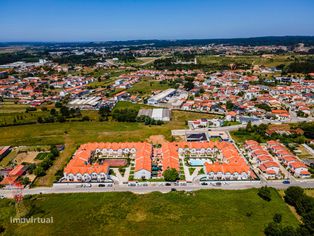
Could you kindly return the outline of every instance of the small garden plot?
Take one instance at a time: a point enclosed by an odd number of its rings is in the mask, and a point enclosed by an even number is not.
[[[36,160],[43,160],[47,157],[51,155],[51,153],[48,153],[44,152],[42,153],[38,153],[35,159]]]

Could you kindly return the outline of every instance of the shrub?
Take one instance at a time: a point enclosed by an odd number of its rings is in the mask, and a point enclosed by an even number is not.
[[[90,117],[88,116],[83,116],[82,119],[82,121],[90,121]]]
[[[285,194],[284,198],[287,203],[293,206],[296,206],[296,204],[304,194],[304,190],[302,188],[294,186],[291,187],[289,187],[286,191],[285,189]]]
[[[28,177],[24,177],[21,182],[23,182],[21,183],[25,186],[29,184],[30,182],[29,178]]]
[[[173,181],[171,182],[178,180],[179,178],[179,174],[175,168],[169,168],[163,172],[164,179],[167,181]]]
[[[280,222],[281,224],[282,219],[282,215],[278,213],[276,213],[273,218],[273,220],[274,222],[279,224]]]
[[[45,171],[42,166],[37,166],[35,170],[34,169],[34,173],[37,177],[44,176],[46,174]]]
[[[270,201],[271,199],[271,195],[270,188],[269,188],[266,186],[262,187],[258,190],[258,195],[263,199],[266,201]]]

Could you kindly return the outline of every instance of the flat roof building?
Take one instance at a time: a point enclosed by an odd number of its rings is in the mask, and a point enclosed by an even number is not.
[[[169,109],[161,108],[158,108],[154,109],[141,109],[138,114],[138,116],[147,116],[155,120],[166,121],[170,121],[171,117],[171,111]]]
[[[165,99],[169,96],[173,95],[176,91],[176,89],[168,89],[166,90],[165,90],[160,93],[149,98],[147,103],[151,105],[157,104],[158,103]]]

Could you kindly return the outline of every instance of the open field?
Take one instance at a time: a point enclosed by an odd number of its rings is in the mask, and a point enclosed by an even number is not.
[[[145,96],[151,95],[152,91],[159,90],[165,90],[169,88],[169,85],[166,83],[162,84],[158,81],[145,79],[142,79],[141,81],[135,84],[129,89],[127,91],[132,94],[140,95]]]
[[[114,109],[118,109],[131,108],[138,109],[138,110],[142,108],[157,108],[149,105],[143,104],[134,103],[126,101],[119,101],[116,105]]]
[[[141,62],[141,64],[139,65],[143,66],[153,63],[154,61],[161,58],[162,57],[139,57],[135,59],[137,59],[137,60]]]
[[[281,64],[285,64],[286,65],[291,63],[294,62],[295,58],[297,58],[301,60],[307,58],[307,56],[301,55],[273,55],[272,58],[264,58],[260,56],[256,55],[246,55],[244,56],[199,56],[197,59],[198,63],[201,64],[216,66],[228,66],[233,63],[237,64],[256,65],[262,65],[270,67],[277,66]]]
[[[272,199],[269,203],[258,197],[256,188],[242,191],[205,190],[194,192],[172,192],[164,194],[158,192],[142,195],[137,195],[130,193],[99,193],[77,194],[38,195],[32,201],[34,212],[32,217],[54,217],[54,224],[8,224],[9,217],[14,215],[14,205],[8,204],[8,200],[0,200],[1,214],[1,222],[6,229],[5,235],[33,235],[33,231],[40,235],[68,235],[71,231],[71,235],[89,235],[104,234],[127,235],[243,235],[263,235],[264,226],[271,221],[274,213],[281,213],[283,217],[283,223],[295,226],[299,223],[276,191],[272,190]]]
[[[248,133],[249,134],[237,135],[236,136],[236,131],[233,131],[229,132],[232,137],[236,143],[243,143],[247,140],[248,140],[252,139],[252,135]]]
[[[305,194],[309,196],[314,198],[314,189],[306,189],[305,192]]]
[[[25,112],[25,108],[24,110],[20,110],[19,112],[13,111],[13,110],[9,112],[5,111],[1,111],[0,114],[0,125],[3,126],[15,125],[28,124],[33,124],[38,122],[38,117],[46,118],[50,116],[50,112],[48,111],[42,111],[38,108],[37,111],[27,112],[29,113]],[[79,121],[83,118],[82,117],[87,116],[92,120],[97,121],[99,120],[99,116],[98,111],[90,110],[82,110],[81,112],[82,116],[81,117],[67,118],[69,120],[75,121]],[[59,109],[56,110],[59,112]]]
[[[200,119],[203,118],[212,119],[220,117],[219,115],[204,113],[190,111],[174,110],[172,112],[172,120],[175,121],[179,121],[184,122],[190,120]]]
[[[77,144],[100,141],[104,142],[135,141],[142,141],[152,135],[157,134],[163,135],[168,139],[170,139],[171,129],[178,129],[186,127],[185,121],[191,119],[195,119],[203,117],[214,117],[214,115],[182,111],[173,111],[172,118],[174,119],[170,122],[159,126],[148,126],[141,123],[128,123],[111,121],[105,122],[76,122],[54,123],[28,125],[5,127],[0,128],[1,132],[0,141],[0,145],[10,145],[14,146],[27,145],[27,146],[56,144],[64,143],[65,134]]]
[[[0,105],[0,113],[10,113],[25,112],[27,107],[29,107],[28,105],[16,104],[13,102],[1,102]]]
[[[7,145],[18,146],[23,145],[28,146],[57,144],[64,143],[64,136],[67,135],[78,144],[83,143],[97,141],[107,142],[130,141],[140,141],[144,140],[150,136],[156,134],[164,135],[168,140],[170,137],[170,133],[171,129],[177,129],[186,127],[185,122],[186,120],[202,118],[213,118],[215,115],[200,113],[174,110],[172,113],[172,121],[159,126],[148,126],[141,123],[128,123],[111,121],[105,122],[98,122],[94,121],[86,122],[77,122],[53,123],[39,124],[5,127],[1,127],[0,145]],[[121,102],[121,107],[125,107],[125,104]],[[133,105],[137,107],[141,105]]]

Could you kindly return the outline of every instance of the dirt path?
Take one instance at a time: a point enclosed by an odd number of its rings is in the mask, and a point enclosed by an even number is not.
[[[161,144],[167,142],[167,141],[164,136],[165,135],[152,135],[146,140],[149,142],[155,145],[156,144]]]
[[[45,176],[41,177],[36,179],[35,184],[35,186],[52,186],[53,183],[55,179],[55,174],[58,170],[63,168],[65,165],[67,161],[71,156],[75,150],[76,146],[74,141],[70,139],[68,135],[66,135],[65,138],[65,147],[64,151],[61,152],[59,157],[55,160],[53,166],[50,167],[47,171]]]

